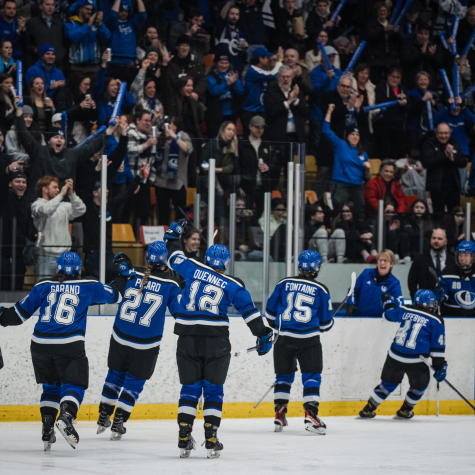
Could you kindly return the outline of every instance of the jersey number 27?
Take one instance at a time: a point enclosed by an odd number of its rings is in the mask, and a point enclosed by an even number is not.
[[[124,298],[132,299],[124,302],[121,308],[120,319],[133,323],[134,323],[137,315],[137,312],[132,311],[140,306],[141,302],[150,304],[150,306],[146,313],[139,319],[139,324],[143,326],[149,327],[152,318],[161,305],[163,300],[162,296],[154,293],[148,292],[144,294],[139,292],[138,289],[130,288],[125,291]]]

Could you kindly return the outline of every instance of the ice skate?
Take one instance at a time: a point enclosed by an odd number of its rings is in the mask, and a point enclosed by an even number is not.
[[[191,450],[196,450],[196,443],[194,439],[191,434],[192,430],[192,424],[182,422],[179,425],[179,439],[178,446],[180,449],[180,458],[187,458],[191,455]]]
[[[376,415],[374,411],[376,409],[369,401],[366,405],[359,413],[360,418],[364,418],[369,419],[374,418]]]
[[[123,416],[123,412],[122,410],[118,408],[115,413],[114,418],[111,429],[111,433],[110,440],[117,441],[121,440],[122,436],[126,433],[126,429],[124,426]]]
[[[411,407],[405,402],[404,402],[403,406],[398,410],[396,414],[396,418],[405,419],[410,419],[414,417],[414,414]]]
[[[43,419],[42,436],[42,440],[44,443],[44,451],[50,451],[52,444],[56,442],[54,427],[54,421],[52,416],[44,416]]]
[[[56,425],[58,429],[69,444],[74,450],[79,442],[79,436],[74,428],[73,423],[73,416],[67,411],[68,407],[68,403],[63,403],[61,406],[61,411]]]
[[[324,422],[317,417],[318,411],[318,405],[311,403],[304,403],[305,417],[305,430],[320,435],[326,435],[326,426]]]
[[[97,430],[97,434],[101,434],[101,433],[105,432],[105,430],[111,426],[110,415],[106,409],[105,404],[101,403],[99,408],[100,412],[99,418],[97,422],[98,427]],[[112,407],[114,406],[110,406],[108,407]]]
[[[286,418],[287,406],[288,405],[276,405],[276,411],[274,423],[274,431],[277,432],[282,432],[284,427],[288,426],[288,423]]]
[[[223,444],[218,441],[217,434],[218,427],[209,423],[204,423],[205,433],[205,447],[207,450],[207,458],[219,458],[220,454],[223,449]]]

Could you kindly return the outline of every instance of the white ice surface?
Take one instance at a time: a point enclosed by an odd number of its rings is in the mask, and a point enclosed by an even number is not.
[[[272,419],[225,419],[219,431],[219,437],[225,446],[220,459],[207,460],[203,443],[202,419],[196,422],[193,434],[198,446],[189,459],[180,459],[177,444],[177,425],[175,421],[131,421],[127,423],[127,433],[120,442],[109,441],[110,431],[96,436],[96,424],[92,422],[80,422],[75,426],[80,436],[80,442],[76,450],[71,449],[59,433],[51,452],[45,454],[40,436],[41,423],[0,423],[0,475],[111,474],[149,475],[162,474],[192,475],[297,474],[333,475],[348,474],[432,474],[475,474],[475,416],[416,417],[410,421],[381,417],[371,420],[342,417],[325,418],[328,428],[327,436],[312,435],[303,430],[303,420],[298,418],[289,419],[289,427],[282,433],[274,433]]]

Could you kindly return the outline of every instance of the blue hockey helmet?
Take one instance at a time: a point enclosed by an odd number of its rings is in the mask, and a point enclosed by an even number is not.
[[[456,263],[462,270],[466,270],[470,268],[474,261],[475,253],[475,243],[470,241],[462,241],[458,246],[456,252],[455,259]],[[459,255],[462,254],[471,254],[472,258],[470,264],[461,264],[459,261]]]
[[[435,295],[433,291],[425,289],[419,289],[415,294],[414,299],[414,303],[422,307],[431,309],[435,308],[437,304],[437,300]]]
[[[220,269],[225,270],[230,262],[231,258],[230,252],[226,246],[218,244],[214,244],[209,248],[207,249],[205,254],[206,260],[206,264],[212,267],[216,267]]]
[[[80,274],[82,266],[82,261],[78,254],[74,252],[64,252],[58,257],[57,262],[57,272],[62,272],[69,275],[76,276]]]
[[[307,271],[311,273],[315,273],[318,274],[321,264],[322,260],[320,255],[317,251],[305,250],[299,255],[298,262],[298,269]]]
[[[168,252],[165,242],[161,241],[155,241],[149,245],[147,251],[147,261],[153,264],[167,264]]]

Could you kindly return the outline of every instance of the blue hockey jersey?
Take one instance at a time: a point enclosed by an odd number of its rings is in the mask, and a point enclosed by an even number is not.
[[[376,278],[376,268],[366,269],[361,273],[357,279],[354,291],[347,301],[348,305],[357,304],[359,315],[364,316],[382,316],[383,312],[383,308],[381,302],[381,298],[383,294],[388,293],[392,295],[396,300],[403,296],[399,280],[394,275],[390,274],[383,280],[378,282]]]
[[[280,280],[266,304],[266,317],[270,326],[274,328],[280,327],[279,337],[288,337],[302,339],[311,338],[331,329],[334,323],[332,315],[332,305],[328,289],[323,285],[314,281],[299,276]]]
[[[444,358],[445,354],[445,328],[443,318],[414,308],[402,305],[383,313],[383,318],[391,322],[395,322],[400,323],[400,327],[397,332],[389,351],[389,356],[398,361],[405,363],[421,363],[420,355],[425,357],[440,358]]]
[[[39,317],[34,329],[32,340],[32,348],[35,347],[35,351],[41,351],[41,347],[48,347],[43,350],[50,352],[62,353],[63,349],[61,347],[76,343],[83,348],[85,337],[87,318],[87,312],[90,305],[97,304],[108,304],[121,302],[122,298],[118,290],[91,279],[77,280],[69,280],[62,282],[47,280],[38,282],[26,297],[9,310],[15,313],[22,323],[28,320],[40,306]],[[71,351],[71,348],[64,348],[65,351]]]
[[[136,269],[136,277],[127,281],[123,293],[123,300],[119,306],[113,328],[112,337],[120,344],[134,348],[144,350],[159,347],[162,338],[167,305],[172,316],[178,309],[178,303],[181,291],[177,278],[162,272],[157,275],[151,274],[143,291],[139,293],[144,275],[142,269]]]
[[[259,311],[255,306],[249,293],[242,282],[238,279],[218,273],[213,268],[193,259],[187,258],[181,250],[171,251],[169,247],[169,266],[186,280],[186,286],[183,292],[176,318],[174,333],[180,335],[229,336],[229,319],[227,315],[229,306],[234,305],[254,335],[259,336],[263,334],[264,328],[263,319]],[[174,245],[174,243],[167,243],[167,247]]]
[[[441,310],[443,316],[475,316],[475,274],[470,273],[466,274],[455,264],[444,269],[440,279],[441,286],[444,291],[445,299],[442,303]]]

